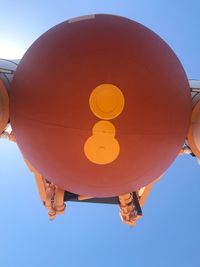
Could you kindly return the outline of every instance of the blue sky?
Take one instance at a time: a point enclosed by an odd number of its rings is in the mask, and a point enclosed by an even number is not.
[[[121,223],[117,206],[69,203],[64,216],[58,216],[56,220],[52,222],[48,221],[47,214],[40,201],[33,175],[28,170],[16,145],[4,140],[0,140],[0,160],[1,164],[0,173],[0,267],[51,266],[61,267],[68,266],[76,267],[81,266],[105,267],[110,266],[119,267],[123,265],[149,267],[168,267],[200,267],[199,253],[200,249],[200,201],[199,197],[200,179],[200,167],[193,158],[186,156],[179,157],[166,172],[162,179],[155,185],[144,207],[143,218],[138,221],[136,228],[130,228]],[[0,57],[6,57],[11,54],[17,57],[22,56],[31,43],[45,31],[56,24],[73,17],[93,13],[108,13],[122,15],[142,23],[157,33],[170,45],[181,61],[187,74],[188,78],[200,79],[200,39],[199,35],[200,23],[200,4],[199,0],[183,1],[162,1],[106,0],[24,1],[6,1],[0,0],[1,13],[0,34]]]

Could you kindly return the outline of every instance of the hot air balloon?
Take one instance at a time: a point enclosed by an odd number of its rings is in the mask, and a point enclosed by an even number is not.
[[[0,82],[1,98],[6,93],[7,97],[2,106],[2,118],[1,129],[2,135],[6,135],[6,125],[10,123],[12,130],[11,134],[7,136],[16,142],[20,149],[29,168],[35,175],[42,201],[49,211],[49,218],[54,218],[56,214],[63,213],[67,201],[81,201],[120,204],[120,216],[124,222],[130,225],[134,225],[137,218],[143,214],[141,209],[154,182],[163,174],[178,155],[186,152],[200,156],[199,148],[194,148],[199,139],[194,133],[199,126],[199,103],[195,107],[192,120],[195,124],[191,125],[191,116],[192,106],[190,85],[181,63],[170,47],[156,34],[144,26],[127,18],[111,15],[103,15],[99,14],[80,17],[68,20],[50,29],[35,41],[27,51],[16,68],[12,70],[13,79],[9,87],[4,83]]]

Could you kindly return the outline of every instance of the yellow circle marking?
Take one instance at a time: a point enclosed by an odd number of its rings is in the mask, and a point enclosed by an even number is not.
[[[103,121],[98,121],[94,126],[92,130],[92,134],[94,135],[101,134],[108,134],[112,136],[113,137],[115,137],[115,129],[114,125],[110,122],[109,121],[105,121],[101,120]]]
[[[92,92],[89,99],[89,104],[91,109],[95,116],[96,116],[101,119],[110,120],[118,116],[122,111],[125,103],[123,94],[121,90],[116,86],[112,84],[102,84],[98,86],[92,91]]]
[[[87,158],[92,162],[96,164],[106,164],[110,163],[115,160],[118,156],[120,151],[120,147],[118,142],[111,134],[107,134],[103,133],[105,134],[96,134],[89,137],[85,143],[84,147],[84,151]]]

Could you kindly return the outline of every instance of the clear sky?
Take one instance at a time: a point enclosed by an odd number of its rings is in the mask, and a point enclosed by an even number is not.
[[[199,196],[200,186],[200,167],[192,157],[186,156],[179,157],[167,171],[163,177],[154,187],[147,201],[143,211],[143,218],[139,220],[135,229],[122,224],[120,220],[118,206],[107,205],[68,203],[65,216],[58,216],[55,221],[50,222],[47,217],[47,213],[40,201],[33,175],[28,170],[16,145],[7,141],[0,140],[0,160],[1,164],[0,173],[0,267],[53,266],[60,267],[68,266],[73,267],[87,266],[104,267],[110,266],[119,267],[123,266],[146,267],[200,267],[200,200]],[[196,0],[185,1],[177,0],[160,1],[150,0],[87,0],[29,1],[15,0],[6,1],[0,0],[0,57],[20,58],[34,40],[51,27],[63,21],[76,16],[95,13],[106,13],[122,15],[142,23],[160,35],[171,47],[180,59],[189,78],[200,79],[200,2]]]

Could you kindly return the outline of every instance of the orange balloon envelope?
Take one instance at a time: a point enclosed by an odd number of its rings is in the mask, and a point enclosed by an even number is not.
[[[12,85],[10,109],[11,124],[18,144],[23,154],[37,170],[48,180],[73,193],[98,197],[113,196],[137,190],[146,185],[161,175],[174,160],[185,140],[190,122],[191,106],[191,98],[187,78],[179,61],[171,49],[163,40],[150,30],[140,24],[125,18],[109,15],[92,15],[66,21],[52,28],[35,41],[22,59],[16,71]]]

